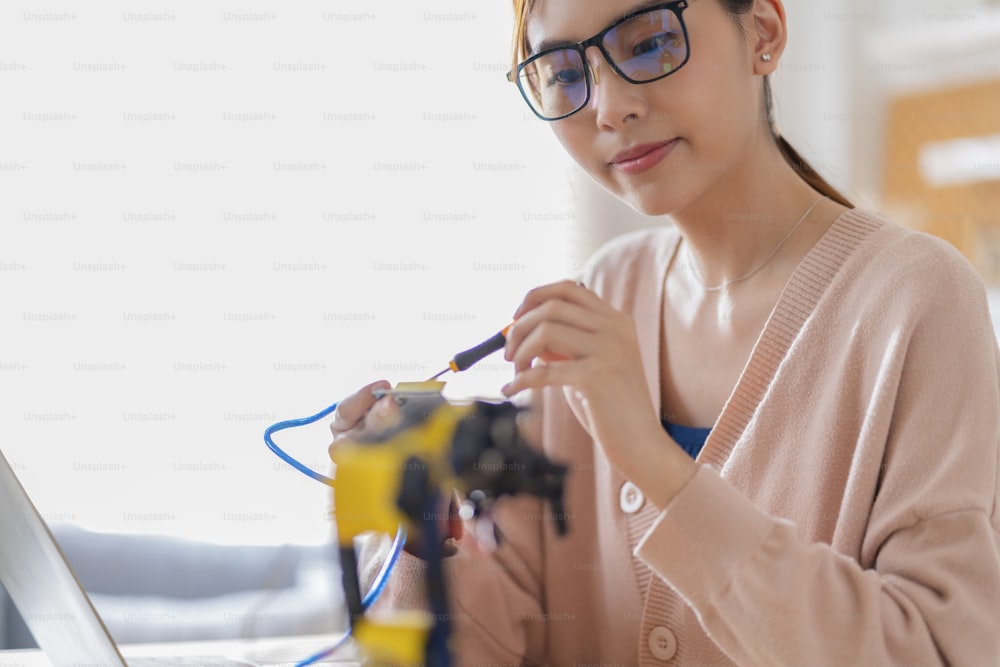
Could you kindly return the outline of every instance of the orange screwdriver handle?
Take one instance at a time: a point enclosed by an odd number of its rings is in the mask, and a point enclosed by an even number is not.
[[[487,340],[471,348],[457,354],[449,364],[450,368],[455,372],[464,371],[487,356],[503,348],[506,342],[506,334],[511,325],[509,325]]]

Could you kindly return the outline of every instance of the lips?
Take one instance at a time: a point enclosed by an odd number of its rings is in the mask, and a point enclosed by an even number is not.
[[[615,155],[609,163],[610,166],[627,174],[634,174],[643,172],[659,163],[672,150],[680,139],[676,138],[667,141],[643,144],[622,151]]]

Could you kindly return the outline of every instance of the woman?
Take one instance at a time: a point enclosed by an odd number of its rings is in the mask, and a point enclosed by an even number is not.
[[[465,537],[447,563],[455,596],[457,664],[1000,665],[1000,513],[997,488],[1000,417],[997,349],[981,280],[951,247],[851,205],[811,171],[773,130],[767,76],[778,67],[787,35],[782,0],[692,0],[662,4],[628,0],[515,0],[517,84],[532,110],[546,121],[575,160],[601,185],[644,214],[670,216],[675,225],[620,237],[598,252],[581,284],[566,281],[533,289],[517,310],[504,354],[516,370],[504,393],[515,397],[530,389],[543,403],[540,441],[549,457],[571,464],[566,503],[571,534],[560,540],[541,503],[519,498],[505,504],[496,519],[507,539],[486,557]],[[383,409],[370,395],[371,385],[343,402],[332,428],[337,438],[369,425]],[[421,560],[407,555],[392,585],[396,605],[419,604]]]

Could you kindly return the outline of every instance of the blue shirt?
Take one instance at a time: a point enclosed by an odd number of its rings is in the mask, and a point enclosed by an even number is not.
[[[711,431],[711,428],[700,428],[683,426],[662,420],[663,425],[668,434],[676,442],[694,459],[696,459]]]

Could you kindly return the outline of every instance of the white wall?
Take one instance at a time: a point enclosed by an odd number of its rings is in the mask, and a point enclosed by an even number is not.
[[[22,0],[0,6],[0,354],[0,444],[45,515],[105,530],[170,533],[223,541],[315,541],[329,533],[327,490],[281,463],[263,446],[262,431],[272,421],[310,415],[371,380],[424,381],[453,355],[503,328],[529,287],[566,276],[567,264],[555,259],[571,215],[548,129],[529,115],[515,88],[506,82],[510,21],[508,3],[339,0],[307,3],[179,2],[38,3]],[[448,384],[452,396],[497,395],[510,369],[496,357]],[[323,424],[277,438],[308,465],[325,470],[330,432]]]

